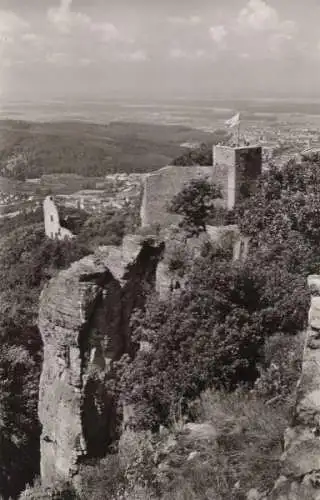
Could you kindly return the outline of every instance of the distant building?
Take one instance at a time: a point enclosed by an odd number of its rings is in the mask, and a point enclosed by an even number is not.
[[[44,217],[45,233],[48,238],[61,240],[66,239],[70,239],[74,237],[71,231],[61,226],[60,222],[59,213],[56,205],[52,196],[47,196],[44,201],[43,204]]]

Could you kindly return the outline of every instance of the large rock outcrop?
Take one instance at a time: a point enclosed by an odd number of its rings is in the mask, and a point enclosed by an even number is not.
[[[43,485],[49,485],[58,480],[71,480],[77,473],[80,463],[87,458],[103,456],[115,436],[116,421],[115,402],[112,396],[104,389],[106,380],[112,371],[112,362],[131,349],[129,322],[132,310],[144,304],[146,286],[154,286],[157,266],[165,246],[155,240],[140,242],[139,238],[126,237],[122,248],[102,247],[96,253],[77,262],[51,280],[42,293],[40,303],[39,324],[44,346],[44,359],[40,383],[39,404],[39,417],[42,425],[41,446],[41,476]]]
[[[284,441],[284,451],[281,462],[282,468],[282,474],[269,498],[271,500],[320,500],[320,494],[320,276],[309,276],[308,283],[312,294],[308,328],[306,334],[301,376],[298,386],[296,407],[292,427],[287,430]]]

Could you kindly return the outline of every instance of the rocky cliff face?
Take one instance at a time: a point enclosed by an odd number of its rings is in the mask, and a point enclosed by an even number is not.
[[[49,485],[58,480],[69,480],[77,474],[79,464],[87,458],[103,456],[114,437],[116,423],[115,402],[103,389],[105,380],[112,370],[112,362],[131,350],[129,323],[132,310],[144,304],[145,285],[154,286],[157,266],[165,246],[155,241],[141,242],[135,237],[126,237],[122,248],[104,247],[91,256],[86,257],[52,279],[43,291],[40,299],[39,324],[44,346],[44,357],[39,396],[39,417],[42,425],[41,448],[41,477],[44,485]]]
[[[282,474],[269,498],[273,500],[320,500],[320,494],[320,276],[309,276],[308,283],[312,294],[308,328],[306,335],[301,377],[298,385],[296,409],[292,427],[287,430],[284,441],[284,452],[282,458]]]

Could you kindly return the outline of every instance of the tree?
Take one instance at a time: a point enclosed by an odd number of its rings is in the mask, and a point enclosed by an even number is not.
[[[62,241],[47,239],[44,234],[43,223],[15,228],[1,239],[0,252],[0,340],[2,348],[0,355],[0,496],[15,498],[27,483],[31,483],[35,475],[39,474],[39,453],[40,425],[38,421],[37,410],[39,379],[42,361],[42,343],[40,333],[36,325],[39,305],[39,296],[43,286],[57,270],[67,268],[73,262],[89,254],[90,250],[75,239]]]
[[[299,164],[291,161],[283,168],[272,166],[270,170],[261,176],[256,194],[242,203],[237,209],[238,222],[242,232],[250,237],[255,241],[262,241],[271,236],[281,239],[286,239],[291,231],[295,231],[301,234],[307,240],[318,241],[320,234],[320,170],[318,162],[306,161]]]
[[[287,344],[291,344],[289,338],[300,333],[306,326],[310,295],[307,285],[307,275],[317,273],[320,265],[319,237],[320,233],[319,199],[320,173],[319,165],[314,162],[306,162],[300,165],[291,162],[282,169],[274,167],[261,177],[256,195],[238,206],[238,223],[242,231],[251,237],[249,259],[245,262],[232,262],[226,253],[219,254],[207,251],[193,262],[185,277],[185,285],[180,294],[165,302],[149,301],[144,314],[136,315],[133,324],[133,336],[138,341],[147,341],[151,347],[147,352],[141,350],[123,374],[123,398],[136,409],[135,424],[139,427],[155,427],[161,423],[169,423],[171,406],[181,400],[185,403],[196,397],[207,387],[222,388],[232,390],[241,384],[254,382],[262,362],[265,366],[264,378],[260,384],[268,386],[274,372],[269,370],[270,360],[266,359],[265,346],[275,334]],[[176,197],[176,211],[184,216],[184,207],[191,208],[187,214],[192,220],[193,212],[192,202],[196,197],[191,190],[186,189]],[[289,384],[284,380],[278,390],[282,393]]]
[[[169,211],[182,216],[182,220],[179,224],[181,228],[185,229],[190,236],[194,236],[198,235],[202,232],[206,231],[206,225],[209,219],[213,218],[217,211],[215,203],[217,199],[221,199],[222,197],[221,189],[216,184],[211,184],[208,180],[202,179],[193,179],[175,196],[169,205]]]

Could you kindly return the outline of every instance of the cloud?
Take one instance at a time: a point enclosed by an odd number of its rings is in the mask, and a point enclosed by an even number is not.
[[[148,61],[149,59],[148,53],[144,50],[142,49],[138,49],[132,52],[122,52],[118,53],[116,52],[113,54],[109,54],[109,58],[110,56],[112,61],[119,61],[134,62],[139,63]]]
[[[197,60],[205,58],[207,56],[207,52],[206,51],[202,49],[192,50],[183,50],[180,48],[171,48],[169,52],[169,56],[171,59],[190,60]]]
[[[186,52],[181,49],[177,48],[176,48],[169,50],[169,56],[174,59],[178,59],[185,58],[186,56]]]
[[[292,40],[292,35],[283,33],[277,33],[269,37],[268,43],[269,47],[269,48],[272,52],[277,53],[281,52],[285,46],[285,44],[286,44]]]
[[[296,27],[296,24],[290,20],[281,21],[277,10],[271,6],[264,0],[249,0],[247,4],[240,12],[237,20],[239,28],[245,30],[253,30],[262,32],[267,31],[277,31],[287,33],[293,33]]]
[[[212,40],[218,44],[221,44],[225,39],[228,33],[224,25],[216,25],[218,26],[214,26],[210,27],[209,31],[210,37]]]
[[[34,46],[41,46],[44,42],[44,37],[38,34],[31,32],[27,32],[21,35],[21,41],[24,42],[31,44]]]
[[[136,50],[128,55],[128,59],[131,61],[136,62],[143,62],[148,60],[148,56],[145,50]]]
[[[190,16],[186,18],[184,17],[174,16],[176,17],[170,17],[168,20],[170,24],[178,25],[191,26],[199,25],[202,21],[201,17],[196,15],[192,16]]]
[[[45,58],[47,62],[54,65],[63,66],[69,65],[70,61],[69,55],[63,52],[57,52],[55,53],[50,53],[46,54],[46,58]]]
[[[0,37],[8,38],[12,38],[27,29],[28,29],[29,25],[25,20],[18,16],[12,11],[4,10],[0,10]]]
[[[246,5],[239,13],[234,27],[235,41],[241,53],[247,53],[250,58],[259,59],[280,59],[284,57],[293,55],[297,51],[298,39],[296,36],[298,32],[298,25],[292,20],[283,20],[276,9],[270,5],[266,0],[249,0]]]
[[[48,64],[62,68],[78,68],[76,67],[84,68],[89,66],[95,63],[95,61],[88,57],[83,57],[80,55],[72,55],[67,52],[58,51],[56,52],[47,52],[44,59]]]
[[[68,34],[77,29],[81,29],[89,32],[98,34],[100,36],[101,40],[106,42],[121,38],[118,30],[112,23],[104,22],[96,22],[91,17],[86,14],[72,10],[72,0],[61,0],[59,7],[53,7],[48,10],[47,16],[50,23],[63,34]]]
[[[239,14],[238,21],[239,25],[244,28],[250,28],[259,31],[273,29],[278,26],[279,22],[279,18],[276,9],[270,6],[263,0],[249,0],[246,6],[241,10]]]

